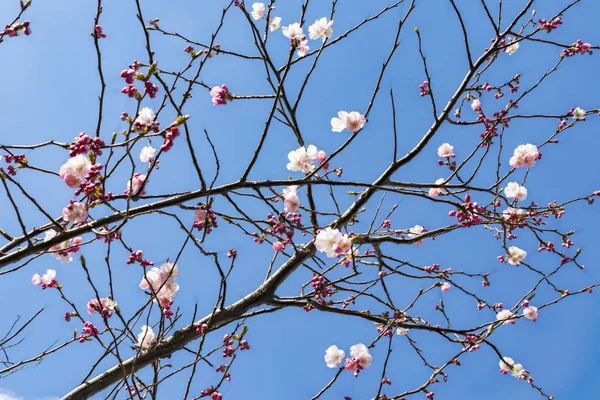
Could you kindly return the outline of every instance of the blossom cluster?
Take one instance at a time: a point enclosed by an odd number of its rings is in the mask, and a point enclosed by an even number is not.
[[[175,281],[178,277],[179,273],[177,265],[168,261],[159,268],[155,267],[149,270],[142,279],[139,285],[142,290],[150,289],[153,296],[153,301],[158,303],[162,309],[164,314],[168,317],[172,316],[171,306],[179,289],[179,285]]]
[[[350,347],[350,357],[345,360],[344,365],[344,369],[348,371],[353,372],[355,377],[359,374],[360,370],[368,368],[371,366],[372,356],[367,348],[364,344],[360,343]],[[325,358],[324,356],[327,367],[332,368],[336,368],[340,365],[346,354],[343,350],[340,350],[337,346],[333,345],[326,350]]]

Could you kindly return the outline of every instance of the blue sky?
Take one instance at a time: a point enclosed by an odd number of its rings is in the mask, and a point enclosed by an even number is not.
[[[94,134],[99,84],[91,33],[95,11],[93,2],[35,2],[24,17],[32,22],[33,35],[7,39],[0,45],[2,89],[0,144],[32,144],[52,139],[68,143],[80,132]],[[425,79],[412,26],[420,28],[438,107],[442,107],[468,71],[461,33],[449,1],[420,1],[403,31],[400,46],[387,71],[367,125],[351,146],[331,163],[344,169],[344,179],[369,182],[378,177],[392,159],[389,88],[396,94],[400,154],[412,148],[432,123],[429,98],[420,98],[418,86]],[[221,388],[226,399],[311,398],[331,379],[335,373],[322,362],[325,349],[333,343],[346,350],[355,343],[369,343],[378,335],[371,323],[331,314],[290,309],[250,320],[248,338],[253,350],[237,358],[232,381]],[[502,351],[523,364],[546,392],[560,398],[592,398],[598,391],[594,372],[600,363],[596,295],[576,296],[542,311],[536,324],[523,320],[500,329],[492,339]],[[392,45],[396,24],[406,11],[406,3],[326,51],[307,88],[297,116],[305,139],[328,153],[340,146],[348,136],[331,132],[329,121],[339,110],[366,110],[378,72]],[[93,294],[78,263],[62,265],[47,254],[16,272],[1,277],[0,294],[11,305],[4,310],[0,331],[5,332],[18,314],[26,318],[42,307],[46,309],[10,355],[14,359],[33,357],[56,342],[67,340],[80,323],[65,324],[62,317],[67,308],[54,291],[42,291],[29,283],[32,274],[54,268],[69,297],[82,309]],[[252,155],[271,105],[269,100],[236,101],[223,107],[213,107],[208,92],[197,88],[185,109],[204,173],[212,178],[214,163],[202,130],[208,130],[222,161],[218,185],[237,180]],[[459,271],[491,272],[492,285],[483,292],[488,300],[512,305],[536,282],[532,273],[496,262],[503,249],[488,232],[477,226],[429,241],[422,246],[385,247],[390,253],[422,265],[436,262]],[[585,195],[600,188],[595,162],[600,143],[598,117],[593,115],[560,137],[560,144],[543,149],[544,156],[526,180],[530,198],[540,204]],[[134,60],[148,61],[133,1],[106,3],[100,21],[108,37],[101,44],[107,87],[102,136],[108,142],[112,133],[126,128],[119,118],[122,111],[135,112],[135,103],[119,92],[124,84],[118,73]],[[100,351],[94,343],[76,344],[32,367],[0,380],[0,387],[18,399],[39,399],[65,394],[85,376]],[[563,114],[572,107],[598,108],[599,78],[596,54],[567,59],[556,73],[520,104],[519,113]],[[432,386],[437,399],[531,399],[540,397],[526,384],[498,373],[497,356],[487,347],[461,358],[462,366],[450,368],[448,382]],[[258,246],[221,220],[219,228],[207,239],[206,247],[223,257],[234,246],[240,255],[228,291],[228,303],[237,300],[261,284],[273,252],[268,245]],[[559,287],[574,290],[600,281],[596,261],[600,255],[594,232],[600,221],[597,205],[577,203],[554,226],[564,231],[576,229],[575,246],[583,249],[584,272],[571,265],[558,276]],[[216,27],[224,1],[205,2],[183,1],[168,5],[158,0],[144,0],[144,20],[160,17],[160,27],[206,43]],[[181,288],[175,301],[189,321],[195,303],[201,316],[210,311],[218,288],[218,276],[209,260],[190,247],[179,258]],[[175,257],[186,235],[171,221],[155,215],[130,221],[124,233],[127,242],[158,264]],[[395,175],[398,180],[431,183],[448,172],[436,165],[436,147],[445,142],[452,143],[460,160],[478,143],[480,127],[444,126],[419,157]],[[237,95],[270,93],[261,61],[219,56],[209,62],[200,78],[210,86],[225,84]],[[550,45],[525,42],[514,56],[503,54],[484,80],[497,83],[521,73],[521,88],[528,88],[557,61],[560,50]],[[200,188],[181,137],[172,151],[163,155],[148,187],[150,195]],[[385,391],[390,396],[421,385],[430,375],[404,338],[395,336],[387,375],[394,384]],[[447,207],[403,196],[386,196],[383,211],[398,203],[392,227],[405,228],[418,224],[433,228],[450,223]],[[250,179],[287,179],[286,154],[298,146],[290,130],[275,123]],[[581,39],[596,45],[600,40],[595,19],[600,7],[596,2],[584,0],[564,16],[564,25],[547,37],[566,44]],[[324,399],[367,399],[375,395],[387,346],[373,348],[374,366],[355,377],[345,372]],[[117,302],[126,315],[136,310],[147,298],[137,286],[141,278],[140,268],[124,264],[128,254],[115,246],[112,257]],[[16,177],[55,216],[72,199],[72,191],[57,178],[24,171]],[[513,121],[504,138],[503,171],[507,171],[511,149],[522,143],[541,143],[555,130],[558,120]],[[478,2],[456,1],[466,21],[474,58],[482,52],[494,35]],[[454,327],[463,327],[494,320],[493,311],[477,311],[472,299],[452,290],[443,297]],[[333,28],[335,37],[392,2],[365,2],[339,1]],[[233,10],[217,40],[224,48],[256,55],[249,29],[239,12]],[[152,32],[151,39],[161,70],[179,70],[188,63],[184,42]],[[431,363],[442,363],[459,350],[428,334],[416,333],[412,335]],[[83,249],[96,286],[108,291],[104,245],[96,243]],[[48,148],[25,153],[32,164],[55,171],[69,158],[67,152]],[[537,243],[522,232],[516,244],[530,252],[530,262],[542,271],[555,267],[556,260],[545,253],[537,254]],[[432,284],[395,279],[390,283],[398,304],[407,304],[419,289]],[[0,196],[0,228],[17,234],[20,228],[5,196]],[[431,292],[415,310],[432,323],[444,323],[441,315],[432,309],[441,293]],[[276,12],[285,24],[296,22],[301,12],[299,1],[279,1]],[[288,42],[280,32],[274,32],[268,47],[278,65],[286,61]],[[159,399],[181,398],[188,376],[179,376],[159,390]],[[280,295],[294,295],[310,275],[300,269],[278,290]],[[203,366],[192,387],[194,394],[216,382],[220,375]],[[535,3],[538,18],[549,18],[566,5],[565,1],[554,0]],[[293,93],[312,62],[306,60],[295,65],[285,88]],[[45,223],[43,217],[15,193],[29,228]],[[329,2],[312,2],[306,14],[307,23],[329,14]],[[18,1],[0,1],[0,21],[10,21],[18,11]],[[110,191],[122,193],[129,172],[125,167],[107,184]],[[493,177],[494,165],[486,163],[475,183],[486,185]],[[504,2],[505,22],[523,6],[525,1]],[[252,215],[263,219],[268,210],[255,202],[245,204]],[[543,286],[535,300],[540,303],[555,299],[555,294]],[[499,110],[510,97],[496,101],[489,95],[481,102]],[[355,199],[341,188],[338,198],[342,209]],[[332,207],[323,188],[315,191],[325,210]],[[176,116],[168,109],[160,115],[164,127]],[[217,345],[225,330],[212,334],[207,343]],[[162,90],[157,98],[142,104],[155,109],[160,105]],[[177,353],[168,362],[178,365],[189,358]],[[232,207],[217,199],[216,210],[230,212]],[[352,229],[358,232],[368,227],[368,216]],[[479,281],[464,281],[465,286],[479,291]],[[369,216],[379,200],[378,196],[369,203]],[[177,211],[190,222],[192,211]],[[467,107],[463,112],[465,118],[475,118]],[[514,179],[522,179],[525,171],[517,171]],[[101,325],[98,315],[88,318]],[[110,368],[112,359],[100,364]],[[365,302],[356,309],[373,306]]]

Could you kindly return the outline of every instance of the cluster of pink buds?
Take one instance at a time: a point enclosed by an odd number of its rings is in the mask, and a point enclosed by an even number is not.
[[[87,337],[92,336],[97,336],[99,332],[99,330],[95,327],[93,323],[89,322],[85,322],[82,330],[85,335],[86,333]],[[85,342],[86,338],[86,336],[82,335],[78,339],[80,343],[81,343]]]
[[[451,217],[456,217],[463,227],[470,227],[479,224],[483,222],[482,216],[486,216],[488,212],[485,208],[481,206],[476,202],[471,202],[471,198],[468,193],[465,197],[465,203],[463,203],[460,209],[450,211],[448,215]]]
[[[32,32],[30,26],[30,21],[27,20],[22,23],[15,24],[10,26],[6,27],[4,31],[4,34],[9,36],[10,37],[14,37],[19,36],[19,32],[22,31],[26,35],[30,35]]]
[[[287,223],[287,216],[289,215],[282,211],[278,215],[268,214],[267,216],[270,227],[265,230],[269,234],[280,236],[285,236],[284,244],[288,244],[293,237],[295,232],[294,228]],[[295,222],[299,222],[300,219],[298,214],[292,213],[292,218]]]
[[[231,248],[227,254],[227,257],[230,258],[235,259],[237,255],[237,250],[234,248]]]
[[[478,345],[477,343],[480,338],[480,334],[467,334],[464,341],[465,344],[468,349],[468,352],[472,352],[478,350],[480,347],[479,343]]]
[[[100,188],[102,184],[100,180],[101,177],[100,172],[104,167],[100,164],[95,164],[90,167],[90,169],[84,180],[80,185],[80,187],[73,193],[77,196],[83,193],[86,196],[92,201],[96,200],[101,198]]]
[[[160,20],[159,18],[149,19],[149,24],[155,26],[153,27],[157,27],[157,25]]]
[[[419,85],[420,92],[420,96],[425,96],[430,95],[431,92],[429,87],[429,83],[428,81],[424,81],[421,85]]]
[[[10,155],[12,154],[5,154],[4,158],[7,164],[9,164],[13,163],[22,165],[16,168],[12,165],[8,165],[7,168],[7,173],[12,176],[16,176],[17,170],[18,168],[22,168],[22,166],[27,164],[27,160],[24,154]]]
[[[504,38],[502,38],[498,43],[497,47],[501,47],[506,45],[506,39]],[[490,60],[491,58],[496,56],[498,54],[497,52],[493,52],[490,56],[486,58],[486,61]],[[495,44],[497,40],[496,38],[491,38],[493,39],[490,39],[491,44],[493,45]],[[484,51],[486,52],[491,48],[485,48]]]
[[[429,392],[426,394],[426,398],[429,400],[433,400],[434,398],[434,392]]]
[[[130,65],[128,69],[124,70],[120,73],[120,77],[124,78],[128,85],[120,91],[131,98],[140,96],[138,90],[133,84],[135,79],[144,81],[144,93],[148,95],[151,98],[155,98],[158,91],[158,87],[150,81],[150,77],[155,69],[154,65],[150,66],[147,77],[137,71],[140,67],[139,63],[136,60]]]
[[[138,263],[143,267],[149,266],[153,266],[154,262],[148,260],[143,258],[144,256],[143,252],[140,250],[131,253],[126,262],[126,264],[133,264],[137,262]]]
[[[562,20],[561,16],[559,16],[550,21],[546,21],[546,19],[541,19],[537,21],[540,25],[540,29],[546,30],[547,33],[551,33],[553,30],[558,28],[558,26],[562,24]]]
[[[223,339],[224,348],[222,350],[224,358],[229,357],[233,357],[234,351],[235,353],[235,348],[233,347],[234,343],[234,341],[231,337],[230,335],[226,334]]]
[[[155,98],[157,93],[159,89],[157,85],[153,84],[149,79],[144,82],[144,92],[151,98]]]
[[[562,207],[561,207],[557,204],[556,200],[555,200],[548,204],[548,209],[551,214],[557,219],[560,219],[566,212],[566,210]]]
[[[103,28],[99,25],[96,25],[95,28],[95,34],[97,38],[105,38],[108,36],[103,32]]]
[[[221,87],[217,86],[213,87],[210,91],[210,95],[212,98],[212,102],[213,106],[222,105],[226,105],[229,101],[233,100],[233,96],[229,93],[228,88],[224,83]]]
[[[110,232],[106,227],[102,227],[99,231],[99,234],[96,235],[96,239],[99,240],[103,239],[105,243],[108,243],[114,240],[118,240],[120,237],[120,231],[118,231]]]
[[[139,65],[136,59],[134,62],[130,65],[128,69],[124,70],[120,73],[120,77],[125,79],[125,82],[129,85],[122,89],[121,92],[127,94],[130,98],[134,97],[138,90],[133,85],[134,80],[136,77],[136,72],[139,68]]]
[[[376,328],[377,330],[379,335],[391,338],[392,337],[395,330],[396,329],[392,326],[381,324],[376,324]]]
[[[210,387],[206,389],[201,391],[201,396],[211,396],[211,400],[222,400],[223,398],[222,394],[215,390],[213,386],[210,386]]]
[[[223,365],[219,365],[215,370],[216,372],[220,372],[224,373],[224,378],[225,378],[229,381],[231,381],[231,376],[229,372],[227,372],[228,370],[228,365],[224,364]]]
[[[220,45],[221,44],[217,43],[212,47],[215,51],[210,53],[209,49],[206,49],[199,52],[196,52],[194,48],[190,45],[184,48],[184,52],[188,53],[189,54],[194,58],[199,56],[199,55],[203,54],[207,56],[207,58],[211,58],[218,55],[220,49]]]
[[[315,291],[314,298],[317,303],[324,304],[326,303],[326,298],[333,296],[333,288],[325,278],[321,275],[315,274],[311,281],[311,284]]]
[[[388,219],[384,220],[382,224],[382,228],[387,229],[391,229],[391,220],[386,220]]]
[[[216,214],[211,210],[212,204],[212,200],[211,202],[202,204],[199,209],[195,211],[193,227],[199,230],[204,229],[206,234],[210,234],[213,228],[218,228],[217,218]]]
[[[166,152],[168,151],[172,148],[174,143],[174,139],[180,135],[180,131],[178,127],[176,126],[171,126],[165,136],[166,140],[164,144],[160,147],[161,151]]]
[[[91,152],[98,156],[102,155],[102,151],[101,148],[105,146],[105,142],[99,137],[93,138],[86,134],[82,132],[75,138],[73,142],[69,147],[70,153],[70,157],[74,157],[79,154],[85,155],[89,152]]]
[[[196,326],[196,333],[204,335],[208,330],[208,324],[204,323],[197,323]]]
[[[430,274],[436,272],[440,270],[440,265],[436,263],[434,263],[434,264],[430,266],[426,266],[423,268],[425,272],[430,273]]]
[[[584,43],[580,40],[577,40],[576,42],[572,44],[569,48],[565,49],[561,52],[561,56],[564,57],[569,57],[573,56],[577,54],[592,54],[591,48],[591,44],[589,43]]]

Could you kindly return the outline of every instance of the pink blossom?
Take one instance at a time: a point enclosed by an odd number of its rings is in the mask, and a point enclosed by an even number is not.
[[[61,178],[69,187],[74,188],[78,188],[84,179],[91,169],[92,165],[88,158],[80,154],[74,157],[70,158],[60,169],[59,174]]]
[[[442,158],[451,158],[456,156],[453,152],[454,147],[448,143],[444,143],[438,148],[437,152],[438,156]]]
[[[222,105],[226,105],[232,98],[228,91],[228,88],[225,84],[220,87],[216,86],[210,90],[210,94],[212,98],[212,102],[213,106]]]
[[[471,105],[472,110],[476,112],[482,111],[481,110],[481,103],[479,99],[474,99]]]
[[[510,246],[508,249],[507,259],[509,264],[517,266],[519,266],[522,261],[526,258],[527,254],[525,251],[515,246]]]
[[[516,182],[509,182],[504,190],[505,195],[509,198],[513,198],[518,201],[526,200],[528,191],[525,187],[521,186]]]
[[[82,203],[72,200],[69,205],[62,209],[63,221],[73,224],[84,223],[88,216],[88,212],[85,205]]]
[[[498,311],[496,318],[499,321],[503,321],[503,324],[515,324],[515,320],[510,318],[514,317],[513,316],[512,312],[509,310],[503,310],[499,312]]]
[[[139,284],[140,289],[151,289],[153,296],[153,301],[158,302],[165,313],[170,310],[170,307],[179,289],[179,285],[175,281],[178,277],[178,265],[168,262],[159,268],[155,267],[149,270]]]
[[[46,273],[42,277],[38,273],[34,274],[31,281],[33,285],[39,286],[43,289],[55,287],[58,283],[56,279],[56,270],[48,269]]]
[[[444,195],[448,193],[448,191],[442,187],[438,187],[440,188],[430,188],[428,193],[430,197],[436,197],[440,195]],[[435,185],[440,185],[444,183],[445,179],[444,178],[440,178],[435,181]]]
[[[126,195],[132,194],[133,195],[142,195],[142,196],[146,194],[146,190],[143,190],[139,193],[138,193],[142,187],[146,179],[146,175],[144,175],[140,173],[135,173],[132,179],[128,181],[127,185],[127,189],[125,192]]]
[[[288,154],[289,163],[287,165],[287,169],[293,172],[302,171],[300,172],[307,173],[312,171],[315,169],[314,162],[316,160],[318,152],[316,147],[313,145],[309,145],[308,148],[301,147],[296,150],[292,151]]]
[[[337,229],[332,229],[331,227],[327,227],[326,229],[319,231],[315,240],[315,246],[318,251],[325,253],[327,257],[332,258],[338,257],[343,253],[349,251],[351,248],[351,241],[346,233],[344,235]]]
[[[533,167],[536,163],[536,161],[540,159],[541,155],[538,150],[536,146],[531,144],[525,144],[523,145],[519,145],[514,151],[514,153],[509,162],[510,165],[514,168],[526,167],[529,168]]]
[[[95,32],[97,37],[100,38],[106,38],[107,36],[108,35],[104,34],[103,29],[100,25],[96,25],[95,28]]]
[[[285,247],[285,246],[282,242],[276,241],[278,242],[274,242],[272,246],[274,251],[277,252],[278,252],[284,249]]]
[[[445,293],[449,291],[451,287],[451,286],[448,282],[444,282],[441,286],[441,291]]]
[[[523,313],[524,317],[534,322],[537,320],[538,316],[538,310],[536,307],[532,306],[527,306],[523,311]]]
[[[358,112],[354,111],[350,112],[342,111],[338,111],[338,118],[332,118],[331,120],[332,132],[342,132],[345,128],[350,132],[355,133],[362,129],[366,121],[366,117]]]
[[[298,186],[292,185],[283,190],[283,195],[284,201],[285,211],[289,213],[297,213],[300,205],[300,200],[297,193]]]

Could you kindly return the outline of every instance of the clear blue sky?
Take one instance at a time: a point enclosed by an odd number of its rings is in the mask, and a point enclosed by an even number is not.
[[[95,133],[99,87],[92,37],[95,2],[35,1],[24,17],[32,22],[33,35],[7,39],[0,46],[2,93],[0,144],[32,144],[52,139],[68,143],[80,132]],[[334,167],[343,167],[345,180],[373,181],[391,161],[391,121],[388,91],[394,89],[398,114],[400,153],[413,147],[432,122],[429,98],[420,98],[418,86],[425,79],[412,26],[419,27],[440,109],[468,71],[461,33],[449,2],[440,0],[421,0],[402,33],[400,46],[382,82],[382,90],[364,130],[347,151],[332,162]],[[222,386],[225,399],[307,399],[317,393],[335,374],[323,364],[324,350],[333,343],[346,350],[355,343],[370,343],[378,334],[369,322],[294,308],[249,320],[251,352],[241,354],[232,371],[233,381]],[[530,370],[535,382],[558,399],[591,398],[600,390],[594,373],[600,364],[597,295],[576,296],[540,313],[537,323],[520,320],[513,326],[502,327],[493,338],[500,349]],[[397,22],[406,12],[406,3],[324,52],[297,113],[305,140],[330,153],[346,140],[345,134],[332,134],[329,121],[339,110],[366,110],[381,64],[390,50]],[[26,318],[40,308],[46,309],[10,355],[14,359],[34,356],[44,348],[68,339],[80,325],[61,320],[67,308],[54,291],[42,291],[29,283],[32,275],[54,267],[66,292],[82,311],[93,294],[78,263],[62,265],[47,254],[18,271],[0,278],[0,295],[5,305],[0,331],[5,332],[18,314]],[[236,180],[250,159],[271,105],[270,101],[236,101],[224,107],[212,107],[208,91],[197,89],[185,108],[203,169],[210,177],[214,169],[211,152],[201,130],[209,131],[222,160],[218,185]],[[417,247],[390,248],[391,253],[422,265],[438,262],[444,267],[473,272],[491,271],[492,286],[484,292],[487,299],[512,306],[536,279],[531,273],[496,262],[502,246],[480,227],[463,230]],[[600,142],[598,117],[592,117],[560,137],[560,146],[549,146],[528,179],[529,198],[541,204],[588,194],[600,188],[595,162]],[[148,61],[133,1],[106,2],[100,21],[108,38],[101,41],[107,89],[102,136],[108,143],[111,133],[126,128],[118,117],[124,111],[135,113],[135,102],[119,92],[124,83],[118,74],[134,60]],[[0,380],[0,388],[23,400],[62,396],[81,381],[98,355],[99,347],[91,343],[76,344],[32,367]],[[563,114],[572,107],[598,108],[600,83],[597,54],[571,58],[532,95],[521,103],[519,113]],[[462,366],[449,368],[449,382],[432,386],[437,399],[535,399],[540,396],[525,383],[498,373],[497,355],[485,347],[462,358]],[[241,255],[229,285],[228,302],[236,301],[261,283],[273,252],[268,245],[258,246],[221,221],[221,226],[209,237],[206,247],[223,255],[234,246]],[[144,0],[144,20],[159,17],[161,27],[207,43],[226,1],[205,2]],[[556,226],[564,231],[576,229],[575,244],[583,249],[584,272],[570,265],[559,277],[560,287],[575,290],[600,280],[596,231],[600,218],[597,206],[576,204]],[[219,280],[210,261],[189,246],[179,261],[181,287],[175,303],[189,320],[195,303],[201,315],[211,311]],[[134,219],[124,232],[129,245],[141,249],[158,264],[175,257],[185,237],[182,231],[163,216]],[[221,56],[211,60],[200,78],[210,86],[226,84],[234,94],[269,94],[262,62]],[[479,128],[444,127],[418,158],[395,176],[400,180],[431,183],[447,172],[436,165],[436,149],[442,142],[452,143],[460,160],[479,141]],[[531,86],[558,58],[559,48],[527,42],[512,56],[503,53],[486,80],[497,83],[521,73],[521,89]],[[147,189],[150,194],[199,189],[182,137],[162,159]],[[396,337],[387,375],[394,383],[384,391],[390,396],[421,385],[429,374],[404,338]],[[286,179],[287,153],[297,147],[291,131],[275,123],[251,179]],[[563,25],[547,37],[568,44],[580,39],[597,45],[600,41],[597,21],[600,3],[584,0],[565,15]],[[388,196],[384,205],[400,204],[392,227],[405,228],[418,224],[433,228],[450,223],[445,206],[403,197]],[[375,396],[386,349],[380,345],[373,350],[374,365],[356,378],[345,372],[324,398],[361,400]],[[145,296],[137,286],[141,278],[140,267],[126,265],[127,252],[115,247],[112,257],[117,302],[126,315],[144,302]],[[59,179],[24,170],[17,179],[55,216],[69,202],[73,193]],[[474,58],[480,54],[494,35],[478,1],[456,1],[466,20]],[[495,319],[492,311],[476,311],[474,301],[452,290],[443,297],[454,327],[463,327]],[[535,121],[514,121],[505,136],[505,149],[545,140],[556,127],[558,120]],[[334,24],[334,37],[393,1],[353,1],[339,1]],[[217,40],[223,48],[256,54],[248,27],[239,12],[233,10]],[[151,37],[160,69],[178,70],[188,63],[184,42],[152,32]],[[448,355],[459,351],[429,334],[413,333],[431,363],[444,363]],[[82,249],[97,285],[108,293],[103,244],[97,243]],[[56,171],[69,157],[65,151],[47,149],[25,153],[34,165]],[[543,271],[555,267],[556,259],[537,252],[537,243],[522,232],[517,244],[529,252],[528,261]],[[432,283],[395,280],[392,289],[400,304],[407,304],[420,287]],[[0,198],[0,228],[18,234],[20,228],[4,194]],[[282,25],[298,21],[300,1],[279,0],[275,14],[283,18]],[[423,300],[417,314],[434,324],[444,321],[432,308],[441,295],[437,290]],[[176,399],[182,396],[188,375],[181,375],[159,390],[159,399]],[[286,61],[288,41],[277,31],[270,40],[270,50],[279,64]],[[203,366],[191,388],[195,394],[217,381],[219,374]],[[551,17],[568,2],[549,0],[534,5],[539,18]],[[29,228],[45,223],[44,218],[16,194]],[[300,270],[278,292],[293,296],[310,275]],[[313,1],[307,11],[307,23],[329,14],[329,2]],[[8,22],[18,13],[18,0],[0,1],[0,23]],[[312,61],[299,62],[290,76],[288,90],[293,92]],[[129,171],[125,169],[109,183],[109,191],[122,193]],[[526,1],[504,1],[506,22]],[[556,297],[544,287],[535,299],[541,303]],[[491,182],[493,165],[488,164],[478,183]],[[266,216],[265,206],[248,206],[256,218]],[[483,101],[498,110],[509,97],[496,102],[489,96]],[[162,126],[167,126],[175,115],[169,110],[161,114]],[[354,198],[340,191],[340,207],[350,205]],[[144,106],[159,108],[162,90],[155,100],[146,99]],[[217,344],[225,331],[212,334],[209,344]],[[177,365],[187,358],[177,353],[170,361]],[[232,211],[223,201],[215,204],[217,210]],[[368,217],[352,230],[367,229]],[[478,291],[479,280],[464,285]],[[178,212],[190,222],[193,212]],[[316,199],[328,202],[324,191]],[[509,151],[502,169],[507,172]],[[89,318],[101,326],[98,315]],[[465,107],[466,119],[474,115]],[[113,359],[101,365],[112,367]]]

